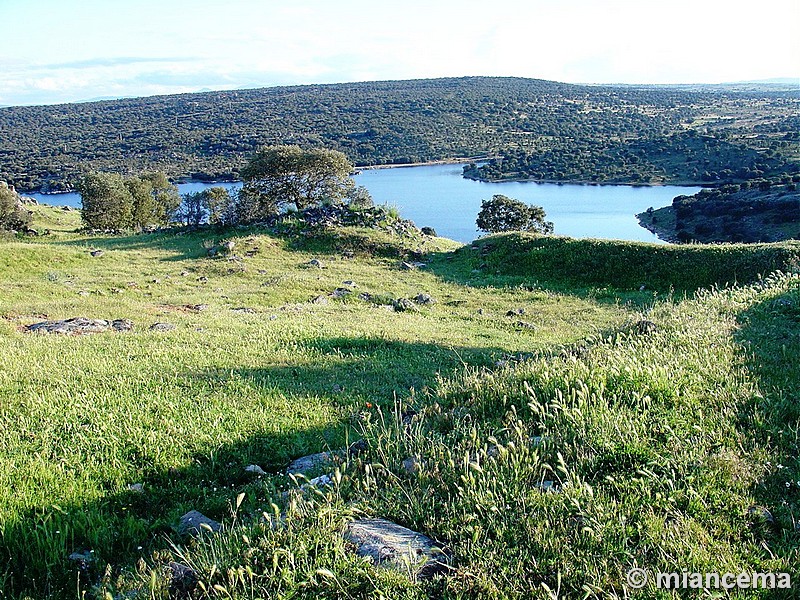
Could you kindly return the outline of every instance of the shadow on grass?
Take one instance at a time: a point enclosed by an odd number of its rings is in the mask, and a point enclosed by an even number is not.
[[[752,306],[737,316],[741,326],[734,336],[743,349],[743,362],[758,384],[763,397],[755,399],[740,412],[740,429],[753,447],[766,451],[769,458],[766,468],[766,474],[752,490],[759,505],[749,515],[756,539],[771,553],[794,562],[800,542],[800,368],[797,363],[800,352],[800,289],[777,295]]]
[[[7,598],[37,597],[73,597],[78,580],[86,589],[100,579],[108,564],[112,574],[124,568],[135,568],[137,562],[168,546],[168,537],[175,538],[179,516],[193,509],[223,523],[229,522],[237,495],[244,491],[247,497],[241,510],[255,516],[268,509],[280,489],[290,484],[282,472],[292,458],[324,450],[342,448],[355,439],[354,426],[363,412],[392,408],[397,398],[408,403],[426,402],[425,389],[435,386],[439,377],[449,377],[465,366],[485,366],[504,352],[494,348],[449,348],[429,343],[407,343],[375,338],[343,337],[317,340],[308,344],[315,361],[308,364],[288,364],[234,369],[226,368],[185,372],[183,377],[204,383],[213,390],[231,383],[233,388],[281,392],[290,406],[293,399],[314,398],[337,408],[339,415],[334,425],[280,429],[247,434],[242,440],[197,452],[188,466],[156,471],[146,464],[139,465],[137,480],[123,483],[113,481],[103,482],[109,492],[101,497],[71,504],[37,506],[0,525],[0,565],[0,587]],[[70,553],[90,551],[94,558],[82,572],[79,562],[69,560]],[[259,464],[269,475],[257,476],[245,471],[246,465]],[[131,462],[147,452],[133,446],[127,453]],[[241,398],[241,402],[258,402],[258,394]],[[186,418],[203,421],[203,414],[186,414]],[[141,491],[127,488],[130,484],[141,484]]]

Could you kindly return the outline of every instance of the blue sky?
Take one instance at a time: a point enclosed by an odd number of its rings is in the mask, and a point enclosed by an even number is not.
[[[475,75],[521,76],[579,83],[714,83],[800,76],[800,42],[795,30],[800,20],[800,0],[664,0],[657,2],[646,0],[409,0],[386,2],[359,0],[136,0],[0,0],[0,105],[59,103],[101,98],[297,84]]]

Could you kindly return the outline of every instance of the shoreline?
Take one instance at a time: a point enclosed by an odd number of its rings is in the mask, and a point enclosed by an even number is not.
[[[413,163],[381,164],[360,166],[356,166],[354,169],[356,172],[364,170],[374,170],[396,168],[407,168],[425,166],[447,165],[466,164],[483,161],[492,159],[491,157],[481,156],[482,157],[444,159],[421,162]]]

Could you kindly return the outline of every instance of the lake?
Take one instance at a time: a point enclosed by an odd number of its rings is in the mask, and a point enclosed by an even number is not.
[[[669,205],[675,196],[695,194],[700,187],[551,184],[528,182],[487,183],[464,179],[461,175],[463,166],[456,164],[372,169],[364,170],[355,176],[355,181],[369,190],[376,203],[396,206],[404,218],[410,219],[420,226],[432,226],[439,235],[467,243],[479,236],[475,221],[482,200],[500,194],[543,207],[557,234],[578,238],[597,238],[660,242],[656,236],[640,226],[635,216],[649,207],[658,208]],[[25,194],[47,204],[81,207],[78,193],[64,194]],[[194,182],[177,185],[181,193],[198,191],[215,185],[236,189],[240,184],[210,184]]]

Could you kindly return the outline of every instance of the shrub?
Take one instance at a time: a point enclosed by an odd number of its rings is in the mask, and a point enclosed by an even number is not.
[[[483,200],[476,222],[479,229],[490,233],[496,233],[514,231],[525,231],[546,234],[553,232],[553,223],[545,221],[545,212],[542,207],[524,204],[523,202],[501,195],[494,195],[491,200]]]

